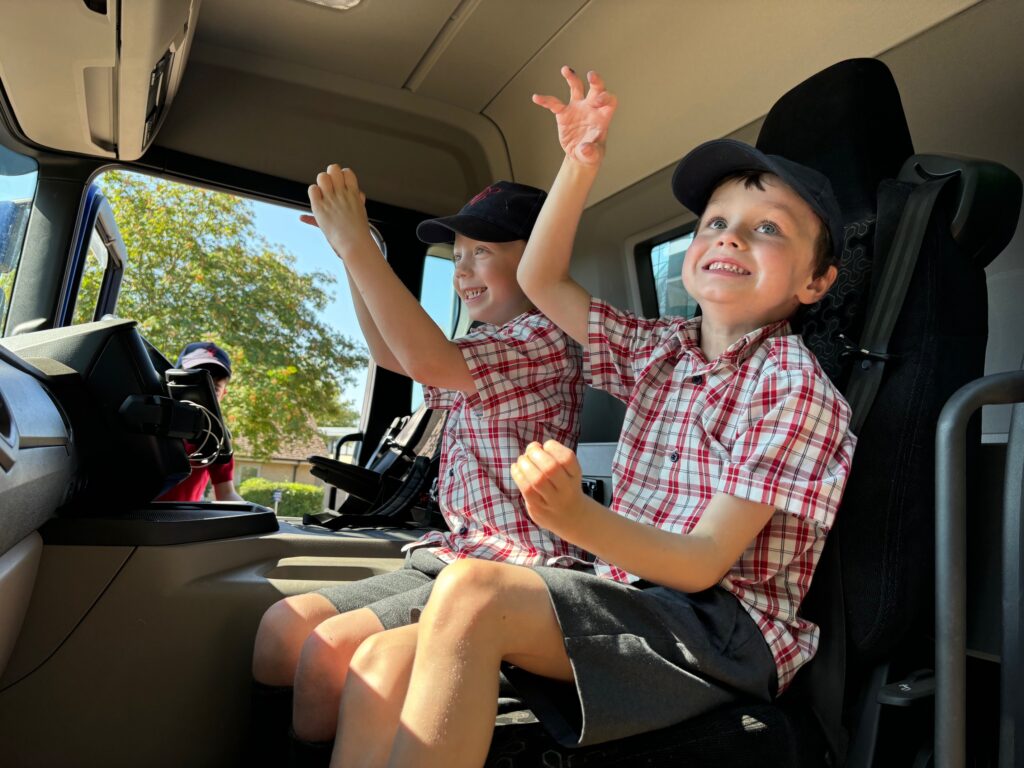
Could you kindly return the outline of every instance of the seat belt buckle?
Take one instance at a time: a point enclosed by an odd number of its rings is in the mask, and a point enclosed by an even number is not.
[[[838,334],[837,339],[843,348],[839,355],[843,359],[852,357],[863,360],[869,360],[887,362],[897,357],[896,355],[889,353],[876,352],[853,344],[848,337],[843,334]]]

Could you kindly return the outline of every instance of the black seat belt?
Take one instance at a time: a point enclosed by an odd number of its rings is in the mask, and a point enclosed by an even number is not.
[[[859,434],[879,388],[886,362],[892,358],[888,348],[892,332],[901,311],[934,206],[940,194],[950,180],[959,177],[958,173],[925,181],[912,191],[907,201],[880,277],[868,308],[860,347],[849,349],[853,356],[861,358],[853,370],[845,393],[852,410],[852,432]]]
[[[860,359],[853,369],[845,393],[852,410],[850,430],[859,435],[879,390],[886,362],[893,358],[888,350],[892,333],[902,308],[936,202],[949,181],[960,174],[953,174],[939,178],[931,178],[913,189],[905,205],[898,227],[870,301],[860,347],[848,347],[849,351]],[[829,653],[810,669],[811,676],[812,706],[823,729],[829,747],[841,766],[845,761],[845,739],[842,722],[845,688],[846,642],[845,603],[843,590],[840,548],[837,540],[823,554],[818,570],[823,571],[828,583],[838,588],[831,591],[827,612],[832,634]]]

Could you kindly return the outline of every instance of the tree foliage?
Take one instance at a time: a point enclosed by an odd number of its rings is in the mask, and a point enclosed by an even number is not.
[[[272,454],[283,440],[310,438],[315,425],[356,424],[359,415],[351,402],[340,400],[341,389],[367,361],[364,348],[326,325],[319,316],[330,300],[328,289],[336,278],[323,272],[298,273],[293,256],[266,241],[254,228],[252,203],[235,196],[123,172],[109,172],[99,182],[115,214],[128,255],[116,314],[137,320],[142,334],[173,363],[184,344],[205,339],[221,345],[232,358],[233,376],[222,406],[233,434],[243,437],[257,457]],[[101,270],[86,270],[78,304],[87,308],[96,306],[83,297],[98,294]]]

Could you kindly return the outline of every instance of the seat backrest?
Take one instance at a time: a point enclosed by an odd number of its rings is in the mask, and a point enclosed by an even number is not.
[[[925,628],[930,614],[934,529],[933,508],[934,424],[943,403],[958,387],[982,374],[987,333],[987,308],[983,259],[972,258],[971,247],[954,239],[951,227],[960,209],[963,185],[951,184],[934,209],[888,350],[894,356],[885,366],[882,382],[860,433],[846,493],[827,547],[838,547],[842,557],[842,585],[852,664],[869,664],[891,652],[913,628]],[[768,114],[757,143],[763,151],[780,154],[824,172],[831,179],[845,217],[845,244],[838,279],[828,297],[800,318],[800,330],[828,374],[845,391],[858,358],[846,354],[848,345],[857,346],[869,303],[913,183],[897,181],[901,167],[913,151],[896,84],[884,63],[864,59],[842,62],[810,78],[783,96]],[[813,615],[829,598],[820,592],[837,588],[816,579],[805,605],[806,615],[822,623],[822,643],[829,641],[824,612]]]

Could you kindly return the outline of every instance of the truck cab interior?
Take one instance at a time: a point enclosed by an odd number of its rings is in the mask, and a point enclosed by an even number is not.
[[[860,442],[847,495],[804,611],[822,626],[822,649],[777,704],[742,706],[576,755],[558,752],[533,722],[498,725],[488,765],[774,765],[1024,765],[1024,748],[1015,737],[1024,713],[1014,694],[1024,682],[1021,543],[1024,401],[1024,242],[1018,230],[1024,169],[1024,53],[1018,43],[1024,5],[1014,0],[705,2],[580,0],[50,0],[0,3],[0,761],[17,766],[235,765],[245,753],[252,644],[261,613],[278,598],[395,569],[415,530],[382,522],[338,529],[276,516],[263,506],[225,502],[153,505],[152,499],[189,468],[180,438],[195,428],[164,374],[172,364],[146,340],[142,318],[118,315],[118,293],[134,259],[94,181],[105,171],[123,169],[309,212],[306,188],[331,161],[355,168],[391,265],[414,294],[421,290],[428,249],[414,235],[423,218],[450,214],[495,178],[549,187],[562,158],[549,113],[531,104],[531,93],[562,93],[561,64],[599,71],[620,101],[604,164],[578,230],[572,274],[591,294],[643,316],[695,311],[675,281],[694,217],[673,198],[669,180],[679,158],[703,140],[732,137],[817,167],[831,177],[844,213],[846,239],[838,284],[798,328],[853,406]],[[359,463],[375,465],[389,427],[413,410],[411,380],[370,365],[361,417]],[[585,475],[606,503],[623,409],[613,398],[587,391],[579,455]],[[99,292],[84,306],[80,290],[85,252],[98,240],[105,255]],[[208,382],[193,380],[187,398],[217,410]]]

